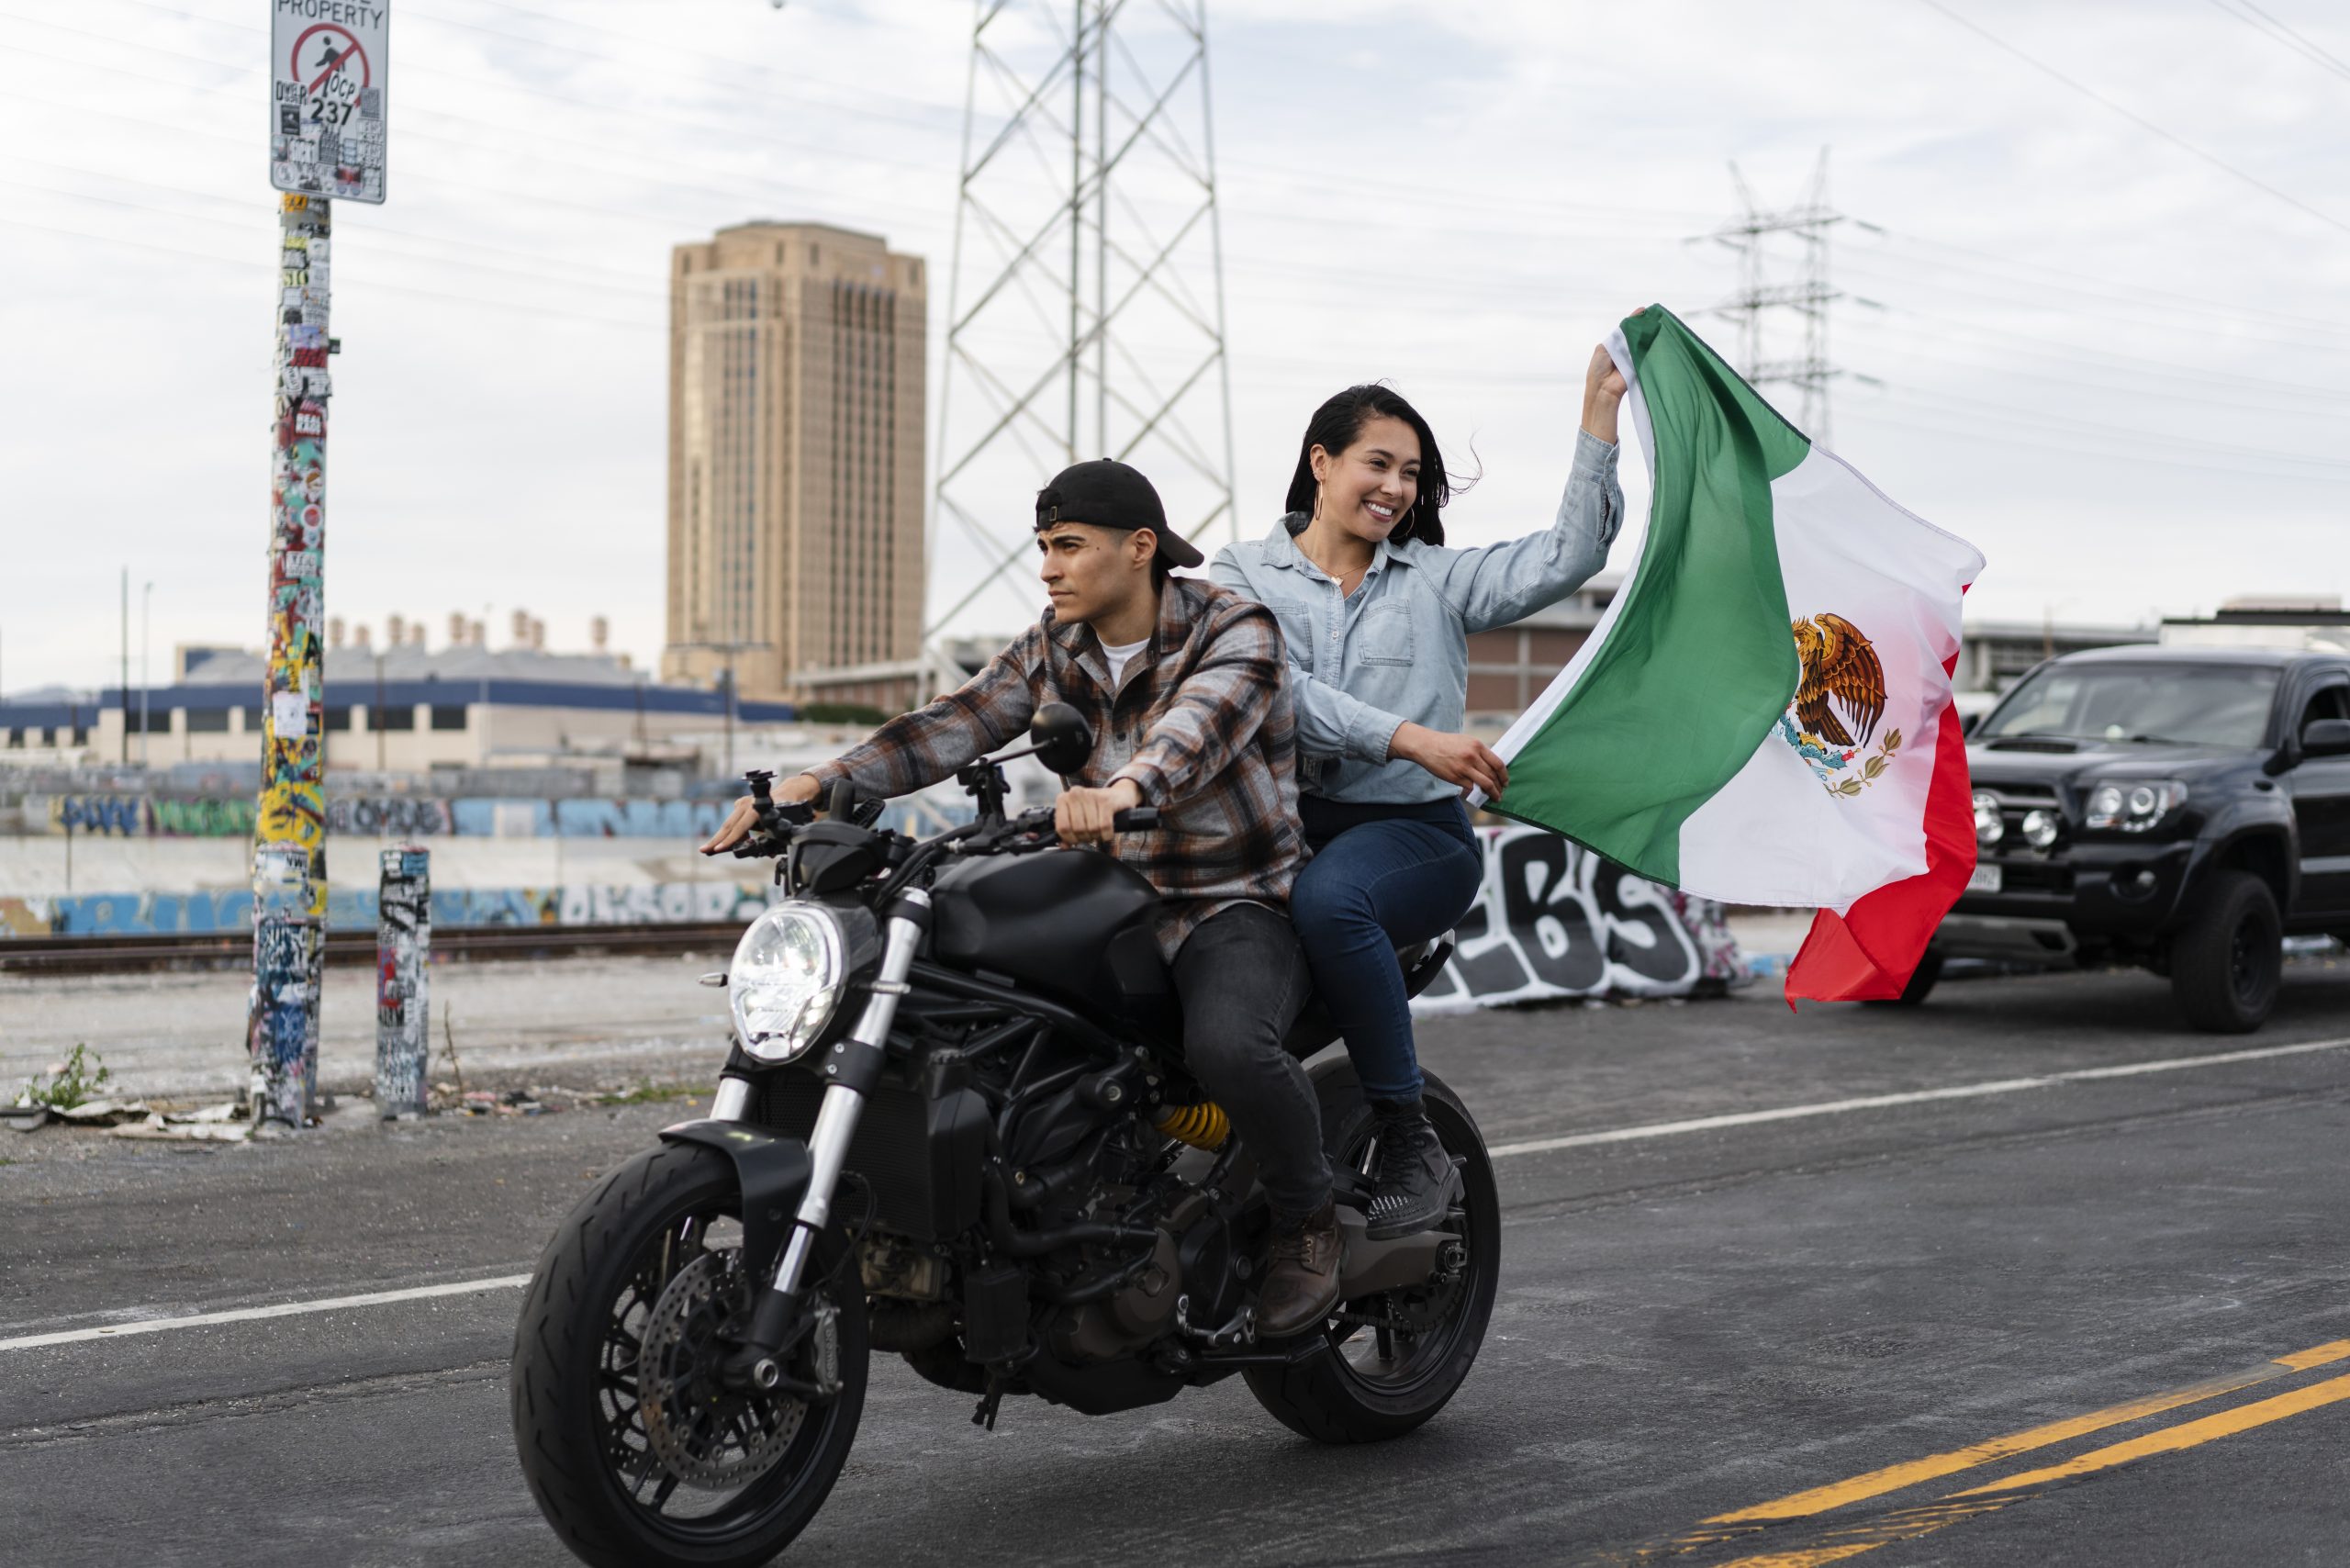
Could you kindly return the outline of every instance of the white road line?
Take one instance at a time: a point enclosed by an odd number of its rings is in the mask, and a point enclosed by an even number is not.
[[[273,1318],[527,1286],[532,1275],[520,1273],[486,1279],[188,1316],[131,1321],[91,1328],[28,1335],[0,1340],[0,1351],[136,1335],[169,1330]]]
[[[1496,1146],[1488,1154],[1496,1159],[1883,1108],[2006,1094],[2076,1082],[2183,1070],[2350,1047],[2349,1037],[2192,1057],[2167,1058],[1934,1089],[1907,1092],[1596,1131]],[[532,1276],[519,1273],[473,1281],[180,1316],[141,1320],[0,1339],[0,1352],[177,1329],[258,1320],[521,1287]]]
[[[1996,1096],[2082,1081],[2160,1073],[2350,1047],[2350,1037],[2183,1058],[2165,1058],[1928,1090],[1897,1092],[1597,1131],[1494,1146],[1488,1149],[1491,1158],[1497,1159],[1876,1109],[1953,1100]]]

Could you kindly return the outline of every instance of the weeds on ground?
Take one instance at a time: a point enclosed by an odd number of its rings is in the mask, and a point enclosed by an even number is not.
[[[702,1097],[715,1092],[713,1087],[703,1085],[655,1085],[647,1083],[624,1092],[608,1092],[593,1097],[594,1103],[610,1105],[657,1103]]]
[[[37,1074],[28,1080],[15,1103],[20,1105],[43,1105],[57,1111],[71,1110],[100,1096],[112,1078],[109,1070],[97,1057],[88,1054],[85,1044],[77,1043],[69,1058],[52,1067],[46,1075]]]

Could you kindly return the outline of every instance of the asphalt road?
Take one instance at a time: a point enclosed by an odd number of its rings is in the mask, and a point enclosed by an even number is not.
[[[2297,965],[2276,1022],[2256,1036],[2217,1040],[2177,1029],[2160,982],[2120,974],[1947,984],[1923,1011],[1785,1007],[1754,992],[1727,1002],[1491,1014],[1424,1025],[1424,1054],[1474,1105],[1500,1159],[1507,1255],[1492,1332],[1473,1376],[1444,1415],[1406,1440],[1356,1450],[1317,1449],[1262,1415],[1238,1379],[1143,1412],[1095,1419],[1013,1401],[992,1435],[969,1425],[969,1404],[878,1361],[860,1443],[826,1510],[785,1561],[813,1563],[1747,1564],[2342,1564],[2350,1554],[2350,966]],[[37,1563],[555,1563],[566,1561],[526,1495],[510,1450],[503,1376],[519,1290],[507,1285],[397,1303],[0,1352],[0,1562]],[[0,1339],[124,1321],[503,1277],[523,1271],[573,1195],[680,1112],[672,1104],[325,1132],[295,1145],[173,1148],[50,1131],[0,1144]],[[1858,1106],[1774,1119],[1752,1113],[1858,1101]]]

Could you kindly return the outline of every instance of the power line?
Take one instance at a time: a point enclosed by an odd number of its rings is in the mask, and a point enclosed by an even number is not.
[[[2343,78],[2350,81],[2350,66],[2296,32],[2248,0],[2239,0],[2243,9],[2239,10],[2221,0],[2210,0],[2213,6],[2233,18],[2244,22],[2260,35]]]
[[[2312,327],[2335,333],[2350,333],[2350,320],[2333,320],[2269,310],[2222,300],[2052,267],[1879,225],[1855,221],[1855,226],[1884,238],[1992,263],[2015,271],[2039,274],[2093,286],[2072,291],[2093,297],[2109,298],[2118,288],[2164,300],[2200,307],[2215,314],[2263,319],[2294,327]],[[1944,262],[1938,264],[1958,266],[1964,263]]]
[[[2063,84],[2244,183],[2338,230],[2350,234],[2350,224],[2313,207],[2225,161],[2028,53],[1943,4],[1942,0],[1918,0],[1920,3]]]
[[[569,33],[584,28],[641,45],[652,45],[715,65],[752,73],[789,84],[795,95],[804,95],[809,84],[830,85],[824,76],[705,54],[645,37],[555,17],[501,0],[490,0],[507,10],[549,21]],[[926,111],[929,118],[897,117],[838,97],[826,97],[820,106],[827,111],[861,115],[936,134],[952,134],[952,120],[957,106],[890,94],[868,86],[863,95]],[[1523,210],[1525,196],[1517,191],[1484,197],[1456,187],[1386,183],[1384,188],[1426,203],[1477,211],[1516,214]],[[905,165],[928,173],[939,166],[936,160],[906,160],[871,154],[854,145],[795,140],[740,124],[718,127],[679,121],[687,129],[713,129],[825,156]],[[554,47],[634,73],[644,69],[643,61],[583,49],[578,45],[529,38],[423,12],[407,13],[442,24],[509,39]],[[1643,218],[1679,228],[1705,215],[1693,209],[1639,209],[1542,199],[1545,210],[1596,213],[1611,218]],[[607,116],[610,106],[567,97],[512,82],[489,83],[426,63],[403,68],[471,85],[525,92]],[[1247,177],[1252,174],[1319,185],[1326,176],[1320,171],[1228,158],[1221,161],[1223,173]],[[263,32],[266,28],[194,14],[153,0],[120,0],[161,15],[244,32]],[[1,10],[0,17],[52,28],[114,45],[128,39]],[[219,69],[258,70],[143,42],[132,47],[185,58]],[[1285,209],[1232,205],[1231,210],[1278,218],[1290,216]],[[496,124],[442,110],[437,112],[475,124]],[[682,72],[667,71],[681,80],[698,80]],[[74,61],[77,65],[93,69],[95,62]]]
[[[515,313],[645,331],[666,332],[666,323],[638,322],[530,305],[504,298],[459,295],[374,278],[364,278],[364,286],[506,314]],[[279,269],[271,264],[191,249],[0,216],[0,225],[194,259],[274,275]],[[347,275],[350,270],[346,263],[337,263],[337,271]]]
[[[1852,263],[1849,255],[1845,261],[1865,274],[1887,282],[1921,286],[1954,299],[1972,300],[2050,315],[2070,322],[2086,317],[2100,317],[2132,328],[2184,330],[2177,319],[2130,313],[2127,301],[2113,301],[2105,306],[2051,302],[2044,288],[2034,286],[2031,293],[2007,293],[1948,282],[1918,279],[1913,274],[1872,265],[1866,261]],[[2259,345],[2325,353],[2350,353],[2350,342],[2337,345],[2311,342],[2307,331],[2292,337],[2272,336],[2238,326],[2233,329],[2238,342]]]
[[[2112,442],[2136,442],[2165,452],[2189,452],[2275,464],[2297,464],[2350,476],[2350,459],[2317,456],[2180,436],[2163,431],[2121,426],[2065,414],[2031,410],[1957,394],[1907,386],[1894,386],[1888,392],[1904,399],[1950,405],[1975,411],[1972,417],[2007,420],[2039,430],[2068,430]]]
[[[2334,483],[2316,476],[2281,473],[2275,469],[2199,462],[2156,451],[2144,453],[2101,453],[2013,434],[2001,429],[1942,420],[1932,423],[1919,423],[1887,415],[1863,401],[1849,406],[1848,416],[1863,421],[1947,441],[1953,435],[1975,434],[2008,445],[2059,454],[2078,463],[2085,460],[2136,467],[2147,465],[2218,475],[2232,478],[2248,477],[2303,485],[2323,485]]]

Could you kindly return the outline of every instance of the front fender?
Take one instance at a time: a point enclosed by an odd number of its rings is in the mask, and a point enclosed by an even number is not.
[[[2181,901],[2182,908],[2200,895],[2214,866],[2244,864],[2263,871],[2277,886],[2279,911],[2288,916],[2299,899],[2300,868],[2297,824],[2288,798],[2266,791],[2232,802],[2211,816],[2199,834]],[[2268,846],[2264,857],[2258,846]]]
[[[704,1119],[677,1124],[660,1130],[663,1142],[698,1144],[725,1154],[734,1166],[741,1191],[744,1262],[755,1279],[771,1274],[811,1176],[809,1152],[804,1141],[742,1122]]]

